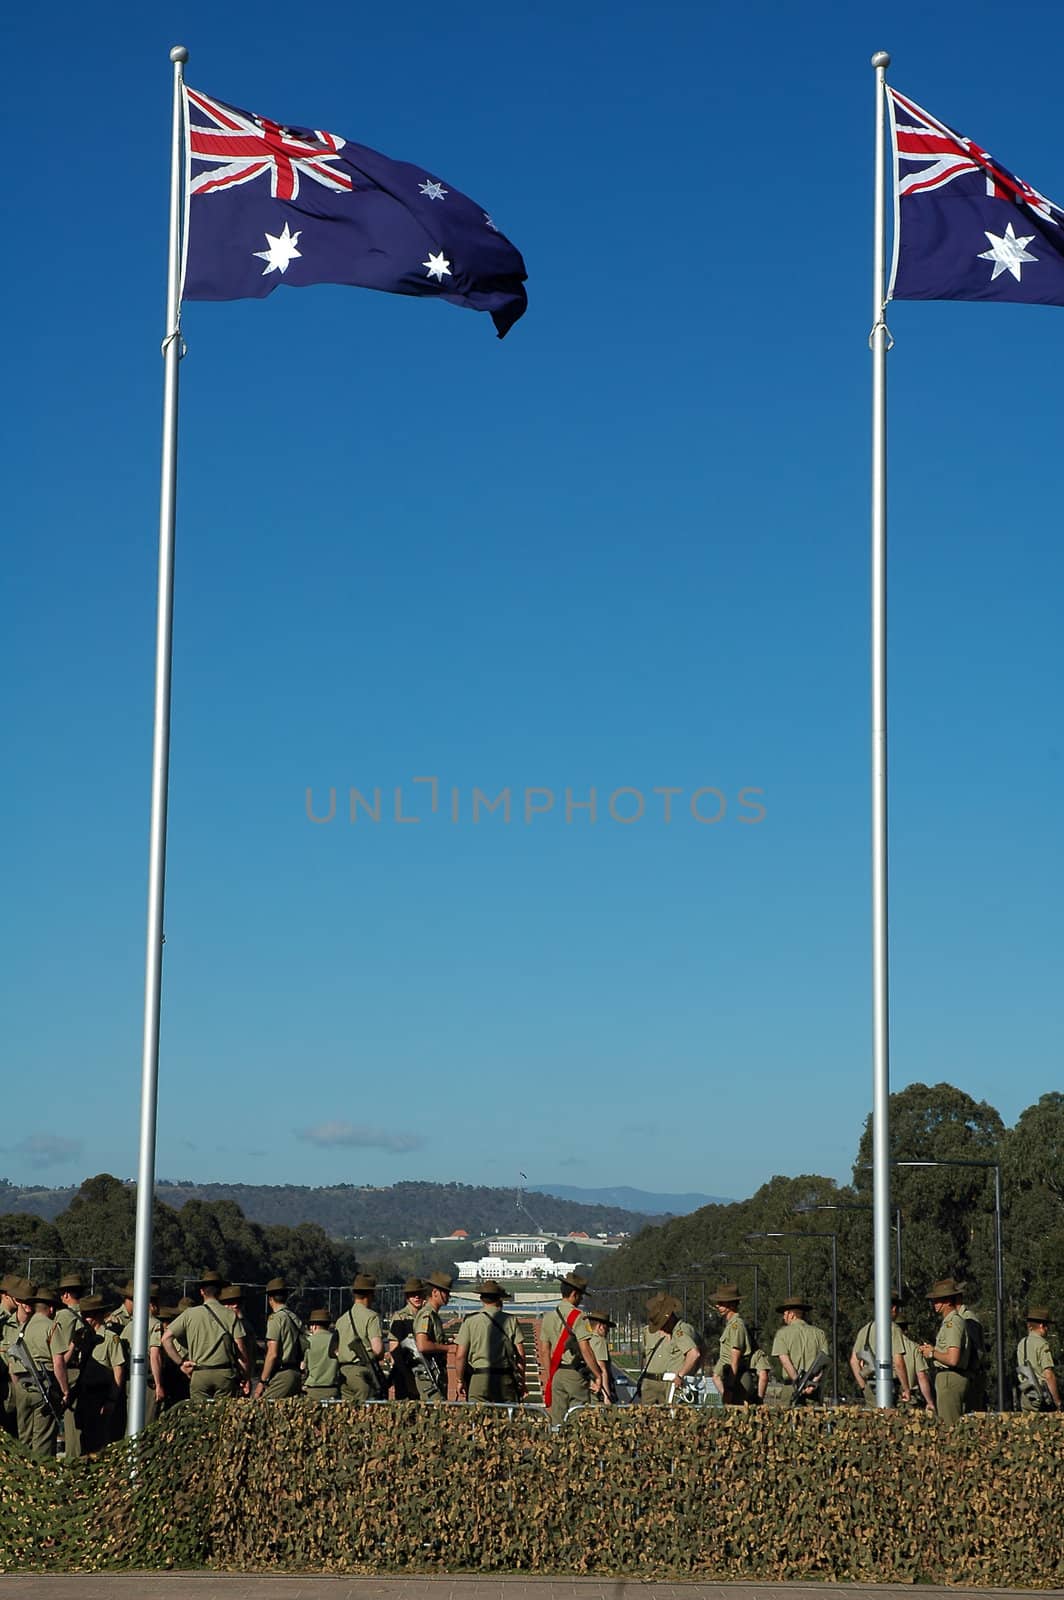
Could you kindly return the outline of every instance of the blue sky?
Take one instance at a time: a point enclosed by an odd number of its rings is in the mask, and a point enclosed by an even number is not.
[[[50,128],[9,171],[6,358],[18,416],[7,432],[8,546],[4,639],[5,1114],[0,1173],[60,1183],[136,1169],[156,560],[170,44],[187,44],[191,85],[283,121],[323,127],[431,169],[481,201],[526,255],[531,309],[502,344],[485,316],[425,302],[333,287],[185,310],[159,1176],[257,1182],[552,1181],[745,1195],[776,1171],[847,1175],[871,1096],[868,862],[868,447],[872,50],[892,51],[891,82],[1059,201],[1064,200],[1058,71],[1064,16],[1057,4],[998,6],[928,4],[545,4],[453,19],[418,0],[388,12],[187,5],[19,13],[8,46],[10,131]],[[1012,1118],[1061,1079],[1060,399],[1061,312],[930,303],[890,310],[891,827],[893,1084],[948,1079]],[[346,816],[350,788],[382,791],[381,821]],[[608,797],[626,787],[645,797],[638,822],[614,821]],[[513,813],[471,816],[473,790],[512,793]],[[691,816],[697,789],[725,797],[718,823]],[[551,790],[554,809],[524,820],[525,790]],[[762,821],[740,805],[741,790],[761,790]],[[564,807],[596,790],[598,817]]]

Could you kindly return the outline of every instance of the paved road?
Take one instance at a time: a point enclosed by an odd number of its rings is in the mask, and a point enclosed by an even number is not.
[[[861,1585],[663,1583],[592,1579],[432,1577],[414,1578],[355,1578],[308,1575],[242,1575],[190,1573],[109,1573],[64,1575],[0,1575],[1,1600],[215,1600],[374,1600],[915,1600],[913,1586]],[[949,1600],[989,1600],[1000,1597],[1038,1594],[1042,1600],[1064,1600],[1064,1590],[947,1589],[919,1586],[920,1600],[949,1596]]]

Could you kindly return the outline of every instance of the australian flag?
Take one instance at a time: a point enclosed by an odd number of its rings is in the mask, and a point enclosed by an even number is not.
[[[187,212],[182,300],[226,300],[266,296],[279,286],[336,283],[445,300],[490,314],[501,338],[526,310],[525,267],[521,256],[481,207],[431,171],[391,159],[328,132],[291,127],[233,108],[185,85]]]
[[[1064,305],[1064,211],[1007,170],[978,145],[943,124],[889,86],[887,91],[894,150],[895,194],[894,260],[889,297],[900,299],[946,299]]]

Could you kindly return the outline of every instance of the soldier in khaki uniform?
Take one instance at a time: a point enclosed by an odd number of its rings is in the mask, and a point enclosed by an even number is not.
[[[807,1371],[818,1354],[828,1351],[829,1346],[827,1337],[823,1330],[805,1321],[804,1313],[811,1309],[809,1302],[799,1295],[791,1295],[777,1308],[783,1319],[783,1325],[775,1335],[771,1355],[780,1362],[785,1384],[790,1389],[785,1401],[789,1404],[793,1397],[793,1387],[800,1372]],[[801,1405],[822,1404],[821,1386],[824,1375],[821,1371],[796,1402]]]
[[[266,1292],[270,1309],[266,1330],[266,1351],[255,1395],[258,1399],[279,1400],[297,1397],[302,1389],[302,1368],[307,1336],[302,1324],[286,1304],[287,1286],[282,1278],[273,1278],[266,1284]]]
[[[108,1323],[114,1312],[100,1296],[87,1296],[81,1301],[80,1310],[88,1331],[88,1338],[83,1348],[81,1370],[75,1394],[75,1416],[83,1453],[92,1455],[121,1436],[125,1371],[125,1344]]]
[[[162,1336],[162,1346],[166,1354],[189,1377],[189,1398],[194,1401],[235,1397],[250,1380],[250,1362],[244,1325],[231,1308],[220,1303],[219,1292],[223,1286],[221,1276],[213,1270],[205,1270],[199,1282],[202,1303],[180,1313]]]
[[[330,1312],[324,1308],[316,1308],[310,1312],[308,1319],[308,1335],[304,1360],[305,1368],[304,1397],[318,1401],[340,1399],[340,1369],[336,1354],[336,1335],[332,1328]]]
[[[414,1320],[424,1304],[426,1289],[420,1277],[409,1277],[403,1284],[404,1305],[392,1318],[388,1331],[388,1352],[392,1361],[391,1377],[395,1398],[399,1400],[415,1400],[419,1398],[411,1355],[408,1348],[404,1348],[403,1341],[413,1339]]]
[[[925,1343],[920,1347],[921,1353],[930,1364],[934,1377],[935,1406],[939,1419],[946,1424],[957,1421],[964,1412],[968,1385],[967,1369],[970,1355],[970,1343],[966,1324],[958,1309],[962,1299],[959,1287],[954,1278],[945,1278],[935,1283],[927,1295],[935,1311],[942,1319],[935,1344]]]
[[[384,1351],[382,1327],[379,1315],[373,1305],[376,1281],[372,1275],[358,1274],[352,1284],[353,1305],[338,1320],[336,1331],[336,1356],[340,1369],[341,1399],[356,1403],[383,1398],[384,1393],[379,1364]]]
[[[1044,1388],[1056,1409],[1061,1410],[1061,1393],[1054,1367],[1053,1355],[1047,1339],[1048,1329],[1053,1320],[1047,1307],[1031,1306],[1026,1313],[1026,1335],[1018,1343],[1016,1355],[1017,1367],[1029,1367],[1037,1380]],[[1040,1396],[1027,1385],[1020,1384],[1020,1410],[1026,1412],[1049,1409],[1045,1403],[1045,1392]]]
[[[876,1347],[874,1318],[857,1330],[850,1358],[850,1367],[857,1387],[869,1407],[876,1408],[876,1376],[874,1362]],[[891,1303],[892,1335],[892,1366],[895,1389],[894,1402],[910,1403],[912,1386],[905,1360],[904,1335],[897,1321],[900,1303],[897,1297],[892,1296]]]
[[[159,1316],[160,1284],[153,1281],[149,1286],[148,1352],[149,1366],[149,1379],[145,1386],[144,1422],[149,1425],[156,1417],[165,1397],[163,1356],[161,1343],[162,1325]],[[131,1280],[123,1291],[123,1305],[107,1321],[108,1330],[117,1334],[122,1344],[121,1357],[125,1379],[122,1405],[128,1401],[128,1384],[132,1363],[133,1321],[133,1285]]]
[[[643,1336],[644,1361],[642,1383],[639,1397],[642,1404],[661,1405],[670,1403],[676,1387],[684,1377],[695,1370],[702,1357],[697,1343],[677,1322],[682,1303],[674,1296],[663,1293],[653,1296],[646,1304],[647,1322]]]
[[[920,1347],[908,1334],[908,1318],[901,1309],[895,1322],[902,1334],[903,1359],[905,1366],[911,1403],[918,1405],[922,1403],[933,1415],[935,1411],[934,1392],[930,1380],[928,1363],[922,1354]]]
[[[608,1384],[591,1345],[591,1327],[579,1308],[589,1286],[586,1279],[573,1270],[560,1279],[561,1298],[558,1305],[547,1312],[542,1319],[540,1333],[547,1352],[547,1371],[544,1381],[544,1395],[554,1427],[560,1426],[570,1406],[587,1404],[591,1393],[608,1398]]]
[[[609,1330],[615,1326],[608,1312],[600,1308],[589,1308],[585,1314],[591,1333],[589,1341],[605,1380],[598,1393],[598,1398],[604,1403],[616,1403],[616,1395],[612,1367],[612,1358],[609,1343]]]
[[[16,1274],[8,1273],[0,1281],[0,1356],[5,1358],[0,1360],[0,1423],[11,1436],[17,1437],[17,1425],[13,1384],[10,1378],[6,1361],[6,1353],[9,1335],[13,1339],[17,1328],[16,1303],[13,1292],[15,1286],[20,1280]]]
[[[16,1325],[8,1330],[8,1363],[14,1389],[19,1442],[37,1459],[49,1459],[56,1454],[59,1415],[65,1383],[65,1374],[61,1359],[52,1352],[54,1326],[45,1301],[38,1301],[38,1287],[28,1280],[19,1280],[14,1292],[16,1307]],[[46,1401],[30,1377],[22,1360],[13,1354],[13,1342],[20,1337],[41,1383],[50,1398]]]
[[[445,1336],[440,1312],[449,1302],[453,1278],[441,1271],[434,1271],[425,1279],[426,1301],[414,1319],[413,1334],[422,1364],[414,1370],[419,1397],[423,1402],[436,1403],[447,1400],[448,1390],[447,1362],[450,1346]],[[460,1390],[458,1398],[464,1398],[464,1391]]]
[[[460,1391],[466,1391],[471,1402],[490,1401],[514,1404],[522,1399],[524,1392],[524,1356],[523,1339],[516,1320],[503,1312],[502,1305],[506,1293],[497,1281],[489,1279],[482,1282],[479,1293],[483,1309],[465,1316],[455,1340],[458,1351],[458,1380]]]
[[[81,1274],[75,1271],[61,1276],[58,1287],[61,1304],[56,1313],[53,1352],[62,1358],[63,1376],[63,1390],[66,1401],[64,1416],[64,1452],[67,1459],[76,1459],[82,1452],[79,1431],[76,1420],[76,1395],[83,1355],[91,1341],[91,1334],[80,1310],[80,1300],[84,1287]]]
[[[756,1381],[753,1376],[750,1363],[752,1347],[748,1332],[738,1310],[742,1299],[737,1284],[728,1283],[720,1286],[712,1292],[710,1298],[723,1322],[718,1359],[713,1368],[713,1381],[725,1405],[742,1405],[750,1402],[756,1390]]]

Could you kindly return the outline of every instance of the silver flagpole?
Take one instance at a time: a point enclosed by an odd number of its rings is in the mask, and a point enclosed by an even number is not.
[[[886,177],[885,166],[885,72],[890,63],[889,53],[878,51],[870,59],[876,75],[873,325],[870,340],[872,356],[871,570],[872,577],[871,654],[872,699],[871,712],[873,1030],[873,1191],[874,1299],[877,1408],[893,1405],[891,1290],[889,1091],[887,758],[886,415],[886,359],[890,338],[885,321]]]
[[[169,51],[173,69],[173,94],[166,322],[162,440],[154,718],[143,1033],[140,1135],[136,1205],[133,1324],[127,1436],[136,1436],[144,1427],[148,1359],[148,1329],[152,1255],[158,1079],[169,758],[179,370],[181,356],[180,289],[183,208],[182,199],[183,68],[189,52],[181,45]]]

